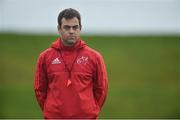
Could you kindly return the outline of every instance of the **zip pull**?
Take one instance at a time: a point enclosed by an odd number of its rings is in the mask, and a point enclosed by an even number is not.
[[[68,86],[72,83],[70,79],[71,77],[71,73],[69,72],[68,71],[69,75],[68,73],[68,78],[67,82],[66,87],[70,87]]]
[[[69,87],[70,83],[71,85],[71,80],[69,79],[68,79],[66,87]]]

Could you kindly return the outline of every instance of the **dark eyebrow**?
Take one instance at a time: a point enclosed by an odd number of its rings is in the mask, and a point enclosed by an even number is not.
[[[79,27],[79,25],[69,26],[71,25],[64,25],[65,30],[66,29],[70,29],[70,28],[74,29],[78,29]]]
[[[69,26],[71,25],[65,25],[63,26],[70,27],[76,27],[80,25]]]

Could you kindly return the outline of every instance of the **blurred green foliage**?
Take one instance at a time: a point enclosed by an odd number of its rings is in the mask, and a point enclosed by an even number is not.
[[[81,36],[89,46],[99,51],[103,54],[106,64],[108,72],[109,84],[109,88],[108,97],[104,106],[100,114],[100,118],[180,118],[180,103],[179,105],[180,97],[180,36]],[[59,36],[51,35],[27,35],[9,34],[1,33],[0,36],[0,91],[0,118],[42,118],[42,114],[34,96],[33,83],[35,66],[38,54],[50,46],[50,44]]]

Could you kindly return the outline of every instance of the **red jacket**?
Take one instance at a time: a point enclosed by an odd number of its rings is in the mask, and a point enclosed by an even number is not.
[[[87,46],[84,41],[80,40],[72,47],[67,47],[63,45],[60,38],[53,43],[51,47],[40,54],[37,65],[35,75],[34,89],[37,100],[42,110],[43,110],[44,118],[97,118],[100,110],[103,105],[107,94],[107,77],[105,65],[102,57],[99,53],[92,49]]]

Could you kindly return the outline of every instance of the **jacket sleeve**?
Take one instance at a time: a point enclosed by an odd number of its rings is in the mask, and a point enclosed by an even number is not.
[[[36,67],[35,75],[34,84],[34,89],[37,100],[42,110],[43,110],[45,101],[46,100],[47,92],[47,79],[46,75],[47,77],[46,70],[44,60],[44,58],[42,54],[41,54],[38,59]]]
[[[93,86],[94,95],[97,103],[98,104],[100,109],[101,109],[105,101],[107,94],[108,89],[108,85],[107,74],[105,64],[102,56],[100,55],[99,55],[96,62],[96,71],[95,80]]]

